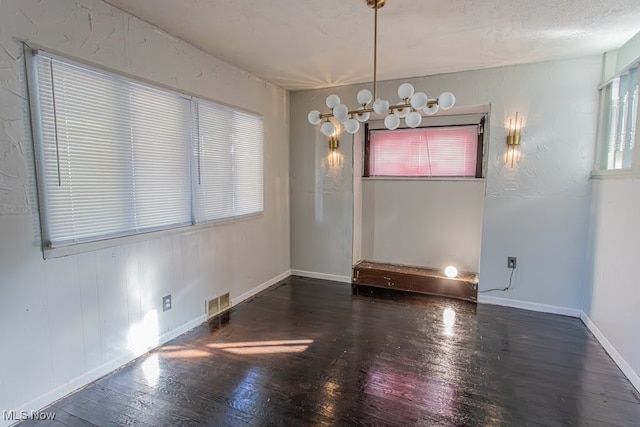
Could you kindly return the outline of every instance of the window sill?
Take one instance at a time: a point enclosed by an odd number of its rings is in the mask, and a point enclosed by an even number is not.
[[[619,179],[640,178],[640,171],[632,169],[610,169],[608,170],[595,170],[591,172],[590,178],[600,180]]]
[[[467,182],[465,181],[476,182],[483,182],[487,179],[483,178],[465,177],[412,177],[378,176],[372,177],[362,177],[362,181],[460,181]]]
[[[156,231],[106,239],[51,248],[43,247],[43,259],[50,259],[57,258],[105,249],[130,244],[182,234],[189,234],[202,231],[210,228],[234,224],[256,218],[261,217],[264,211],[257,213],[207,222]]]

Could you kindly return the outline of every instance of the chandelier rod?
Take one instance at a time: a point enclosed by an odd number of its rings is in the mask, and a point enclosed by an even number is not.
[[[374,13],[374,55],[373,78],[373,98],[374,102],[377,98],[376,96],[377,94],[377,37],[378,15],[378,2],[379,1],[375,0]]]

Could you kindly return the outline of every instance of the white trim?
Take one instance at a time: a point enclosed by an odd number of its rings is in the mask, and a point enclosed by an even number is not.
[[[431,176],[417,176],[413,177],[409,176],[368,176],[366,177],[361,177],[363,181],[450,181],[473,182],[485,182],[486,178],[465,177],[461,177]]]
[[[523,309],[532,311],[555,314],[579,318],[581,311],[573,308],[550,305],[502,298],[482,295],[478,295],[478,302],[480,303],[505,306]]]
[[[294,275],[312,278],[335,281],[345,283],[351,283],[352,281],[350,276],[344,276],[324,273],[314,272],[301,270],[291,269],[291,275]]]
[[[158,345],[143,351],[134,352],[130,351],[122,356],[93,369],[78,376],[48,392],[16,408],[17,414],[24,410],[29,412],[42,409],[59,400],[71,393],[89,384],[114,371],[155,348],[160,346],[186,332],[202,324],[205,320],[205,315],[203,314],[184,324],[162,335],[158,339]],[[10,425],[0,418],[0,426],[4,427]]]
[[[640,173],[633,169],[608,169],[604,170],[593,170],[590,175],[590,179],[595,180],[618,179],[631,179],[640,177]]]
[[[192,224],[176,226],[171,226],[158,230],[132,234],[86,242],[61,246],[53,248],[43,247],[44,259],[56,258],[109,248],[151,240],[164,238],[178,234],[186,235],[203,231],[213,227],[222,226],[259,218],[263,216],[263,211],[234,217],[225,218],[213,221],[209,221]]]
[[[244,301],[262,291],[272,286],[278,282],[291,276],[291,269],[284,272],[246,292],[237,297],[232,298],[232,307]]]
[[[615,347],[606,337],[584,311],[581,311],[580,318],[585,325],[591,332],[627,378],[634,387],[640,392],[640,377],[627,362],[621,354],[617,351]]]
[[[615,79],[620,77],[624,74],[628,72],[630,69],[640,65],[640,56],[625,66],[619,69],[617,64],[618,58],[617,54],[620,49],[616,49],[615,52],[616,52],[615,65],[617,72],[614,74],[603,83],[600,84],[597,89],[600,90],[612,83]],[[632,40],[630,39],[627,43]]]

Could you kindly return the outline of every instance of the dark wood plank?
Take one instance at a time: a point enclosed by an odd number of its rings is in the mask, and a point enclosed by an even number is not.
[[[48,424],[30,421],[22,425],[129,425],[133,426],[268,425],[418,425],[441,426],[459,425],[544,426],[627,426],[640,425],[640,396],[591,334],[578,319],[423,295],[379,289],[365,295],[353,295],[349,285],[294,276],[236,307],[222,317],[206,323],[43,410],[57,412],[58,418]],[[456,315],[448,325],[445,311]]]

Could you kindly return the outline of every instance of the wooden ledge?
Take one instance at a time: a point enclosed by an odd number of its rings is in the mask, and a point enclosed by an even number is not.
[[[449,278],[444,275],[442,270],[422,267],[368,261],[364,260],[360,262],[353,267],[352,285],[356,288],[361,285],[400,290],[448,297],[477,302],[477,292],[476,273],[470,272],[460,272],[456,278]]]

